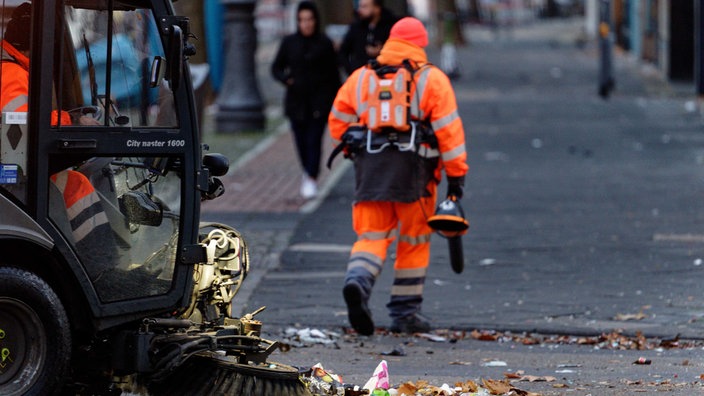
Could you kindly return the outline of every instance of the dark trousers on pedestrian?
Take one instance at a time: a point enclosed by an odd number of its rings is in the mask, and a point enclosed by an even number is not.
[[[300,161],[306,173],[313,179],[317,179],[320,170],[322,138],[325,130],[327,120],[323,117],[318,118],[311,118],[304,120],[297,120],[291,119],[291,124]]]

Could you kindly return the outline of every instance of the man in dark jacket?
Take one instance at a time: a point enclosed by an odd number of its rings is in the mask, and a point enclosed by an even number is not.
[[[383,6],[383,0],[360,0],[357,11],[358,16],[358,20],[351,24],[344,38],[339,50],[340,61],[348,74],[366,64],[369,60],[374,59],[379,55],[381,48],[388,38],[391,28],[397,19],[390,11]]]

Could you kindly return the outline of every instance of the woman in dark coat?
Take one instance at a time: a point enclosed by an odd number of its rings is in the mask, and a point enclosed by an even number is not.
[[[317,195],[317,178],[320,170],[322,137],[325,130],[328,115],[337,91],[341,84],[337,63],[337,57],[332,42],[320,29],[320,20],[317,8],[312,1],[303,1],[297,7],[297,32],[284,38],[271,68],[272,76],[287,86],[285,101],[285,114],[290,120],[300,160],[305,171],[300,191],[303,198],[310,199]]]

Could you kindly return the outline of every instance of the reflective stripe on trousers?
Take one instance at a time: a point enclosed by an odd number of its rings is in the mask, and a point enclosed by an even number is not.
[[[353,227],[358,236],[358,240],[353,246],[347,270],[346,281],[353,280],[361,285],[368,296],[383,266],[389,245],[396,239],[396,231],[398,226],[398,239],[396,259],[394,265],[395,275],[388,306],[391,317],[402,317],[419,311],[422,301],[423,286],[430,256],[430,237],[433,231],[428,227],[426,216],[430,216],[434,211],[436,192],[436,185],[432,183],[428,187],[431,192],[431,196],[412,203],[365,201],[356,203],[353,208]]]
[[[390,301],[387,305],[391,318],[399,318],[419,312],[423,299],[423,289],[427,271],[427,267],[412,269],[399,269],[395,270],[394,282],[391,291]]]

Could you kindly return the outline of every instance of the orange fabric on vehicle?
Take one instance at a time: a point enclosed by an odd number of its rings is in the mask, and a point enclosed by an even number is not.
[[[55,174],[50,177],[53,183],[57,184],[59,176],[63,176],[66,180],[62,183],[61,188],[66,208],[71,208],[77,202],[83,198],[91,194],[95,191],[92,185],[89,181],[86,176],[79,172],[71,170],[67,170]],[[65,172],[65,176],[61,174]]]
[[[2,40],[0,43],[2,50],[2,64],[0,70],[0,108],[2,112],[28,112],[29,86],[29,58],[6,41]],[[52,125],[58,125],[60,113],[61,125],[71,125],[71,118],[67,112],[60,112],[53,110],[51,121]]]

